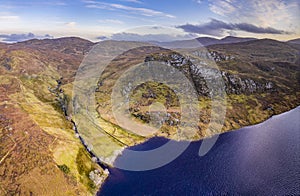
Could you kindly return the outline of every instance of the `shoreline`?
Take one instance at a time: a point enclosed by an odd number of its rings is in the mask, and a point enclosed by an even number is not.
[[[267,121],[256,126],[241,129],[237,132],[226,133],[220,136],[216,144],[208,155],[203,157],[198,157],[199,147],[203,141],[196,141],[191,143],[184,153],[170,164],[163,166],[151,171],[133,172],[135,171],[125,171],[121,169],[115,169],[111,170],[111,175],[99,191],[97,195],[119,195],[126,190],[125,194],[130,195],[137,194],[141,195],[154,193],[172,194],[181,193],[206,194],[213,193],[217,195],[222,193],[226,194],[235,194],[252,191],[253,187],[257,187],[254,192],[262,194],[267,190],[273,194],[281,192],[281,194],[294,193],[297,187],[295,172],[297,172],[296,162],[298,153],[297,147],[299,131],[299,124],[298,119],[300,111],[300,106],[294,109],[271,118]],[[163,144],[167,141],[162,138],[153,138],[152,140],[132,148],[134,150],[139,150],[154,149]],[[120,166],[132,163],[131,159],[126,153],[116,161]],[[278,179],[287,179],[287,185]],[[208,183],[214,180],[214,184]],[[288,185],[291,188],[292,189],[286,189]],[[179,185],[173,187],[174,183]],[[166,191],[165,187],[170,187]]]
[[[71,119],[69,121],[71,122],[73,126],[73,130],[76,132],[74,133],[79,135],[78,137],[86,151],[88,152],[91,157],[91,158],[96,157],[96,162],[103,170],[107,169],[109,172],[111,168],[115,168],[114,165],[114,163],[119,156],[121,156],[125,148],[124,149],[117,154],[112,162],[112,165],[110,165],[101,161],[99,157],[89,149],[84,140],[80,135],[75,122]],[[222,132],[218,134],[219,135],[231,132],[240,130],[241,129],[258,125],[265,122],[269,120],[273,117],[276,117],[284,114],[296,109],[300,107],[300,105],[283,112],[279,114],[272,115],[266,119],[262,121],[255,124],[248,125],[241,127],[237,129],[233,129]],[[158,137],[162,137],[170,140],[172,140],[163,136],[155,135],[155,136],[147,138],[142,142],[134,145],[133,146],[137,145],[144,143],[148,141],[153,138]],[[108,173],[108,175],[106,177],[99,186],[96,187],[98,188],[96,194],[100,192],[102,187],[105,183],[108,178],[110,173]],[[217,134],[214,135],[209,137],[206,137],[195,140],[190,141],[192,142],[199,141],[207,139],[217,135]],[[185,140],[178,140],[181,141],[187,141]],[[132,146],[128,146],[127,148],[132,147]]]

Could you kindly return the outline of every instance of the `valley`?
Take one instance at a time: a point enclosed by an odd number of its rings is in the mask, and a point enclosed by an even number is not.
[[[161,123],[161,127],[154,135],[142,136],[120,127],[115,120],[111,111],[112,107],[111,100],[112,88],[120,76],[134,65],[147,62],[156,61],[175,68],[182,72],[195,87],[199,101],[200,113],[197,132],[191,140],[199,140],[217,134],[238,129],[245,126],[257,124],[275,115],[292,109],[300,105],[300,46],[295,40],[288,42],[283,42],[267,39],[253,39],[233,42],[227,41],[222,43],[207,45],[206,49],[199,48],[195,49],[188,48],[184,50],[202,59],[208,58],[215,61],[225,85],[226,113],[224,123],[221,130],[207,130],[210,121],[212,108],[211,99],[211,91],[205,83],[204,75],[200,74],[214,71],[210,66],[195,64],[192,58],[184,55],[177,50],[166,49],[159,46],[146,43],[117,42],[114,44],[133,44],[135,48],[124,53],[112,60],[98,80],[95,96],[96,104],[92,111],[101,127],[95,126],[93,122],[79,123],[85,120],[85,116],[76,115],[76,111],[73,111],[75,102],[73,98],[74,82],[78,69],[84,57],[97,44],[80,38],[70,37],[56,39],[32,40],[11,44],[0,43],[0,195],[46,195],[58,195],[65,193],[64,195],[92,195],[96,193],[109,174],[95,162],[95,158],[90,155],[75,132],[73,121],[78,127],[79,134],[83,134],[83,138],[94,138],[91,150],[104,162],[111,165],[124,148],[138,144],[156,136],[160,136],[176,140],[176,129],[180,121],[180,103],[176,93],[166,85],[151,81],[134,88],[130,95],[129,105],[132,119],[138,123],[149,124],[151,117],[158,112],[149,113],[148,106],[159,101],[167,110],[168,118]]]

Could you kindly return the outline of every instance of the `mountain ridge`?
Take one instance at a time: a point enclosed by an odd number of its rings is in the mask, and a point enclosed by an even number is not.
[[[229,44],[240,43],[258,40],[272,40],[284,43],[292,43],[294,44],[299,43],[299,39],[297,39],[286,41],[281,41],[273,39],[265,38],[261,39],[249,37],[242,37],[228,36],[220,39],[209,37],[199,37],[194,39],[186,40],[182,40],[167,42],[150,42],[162,47],[171,48],[175,49],[176,48],[192,48],[204,46],[204,47],[212,45],[214,45]]]
[[[286,42],[288,43],[297,44],[300,44],[300,38],[295,38],[297,39],[293,39]]]
[[[199,37],[192,39],[182,40],[168,41],[164,42],[154,41],[138,41],[141,42],[147,42],[151,43],[164,45],[165,44],[170,45],[172,48],[172,44],[177,43],[178,43],[178,45],[187,42],[194,42],[196,39],[201,45],[206,46],[220,44],[225,44],[238,43],[251,41],[258,40],[274,40],[276,41],[290,43],[295,44],[299,44],[300,42],[300,38],[297,38],[286,41],[282,41],[274,39],[268,38],[260,38],[262,39],[251,37],[243,37],[231,36],[227,36],[222,38],[204,37]],[[32,45],[47,44],[51,42],[53,44],[57,44],[60,42],[66,44],[71,44],[75,45],[80,43],[91,44],[95,44],[103,42],[103,41],[98,42],[94,42],[84,38],[73,36],[69,36],[71,37],[48,38],[44,39],[36,39],[38,38],[12,43],[0,42],[0,45],[13,45],[17,44],[24,45]],[[133,41],[128,41],[131,42]]]

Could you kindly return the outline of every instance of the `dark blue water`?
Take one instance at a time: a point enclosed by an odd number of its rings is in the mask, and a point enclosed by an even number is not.
[[[254,126],[243,128],[239,130],[227,133],[221,135],[213,148],[203,157],[199,157],[198,153],[201,141],[191,143],[187,150],[174,161],[163,167],[154,170],[141,172],[133,172],[116,169],[110,169],[111,174],[98,195],[104,195],[108,196],[113,195],[189,195],[300,195],[300,107],[286,113],[273,117],[265,122]],[[154,138],[142,144],[131,148],[138,150],[152,149],[168,141],[163,138]],[[126,161],[126,154],[123,154],[118,160]]]

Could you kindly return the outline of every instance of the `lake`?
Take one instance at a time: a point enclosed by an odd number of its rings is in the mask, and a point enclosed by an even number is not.
[[[114,168],[110,169],[110,175],[98,195],[110,196],[113,195],[139,195],[137,196],[146,195],[300,195],[300,106],[291,111],[275,116],[260,124],[239,129],[239,130],[221,134],[213,148],[203,157],[198,156],[199,148],[202,141],[192,142],[186,150],[176,159],[172,162],[160,168],[154,170],[138,172],[126,171]],[[167,139],[156,137],[144,143],[130,148],[138,151],[155,148],[167,142]],[[126,165],[126,152],[115,161],[123,161]]]

